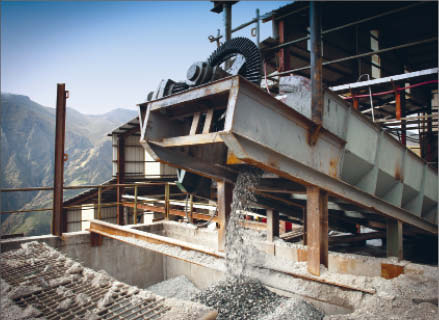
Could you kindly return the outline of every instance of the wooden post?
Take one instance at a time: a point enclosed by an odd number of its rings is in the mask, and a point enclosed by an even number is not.
[[[404,259],[403,258],[403,231],[402,227],[403,227],[401,222],[397,220],[389,219],[387,222],[387,235],[386,239],[387,247],[387,255],[388,257],[392,256],[396,257],[400,260]]]
[[[303,245],[307,245],[307,218],[306,220],[307,213],[306,208],[307,207],[303,208],[303,228],[304,232],[303,237]]]
[[[101,218],[101,209],[102,193],[102,188],[100,187],[98,187],[98,200],[97,211],[98,209],[97,214],[97,219],[100,220]]]
[[[55,153],[54,176],[53,210],[52,217],[52,235],[61,236],[66,227],[65,218],[63,211],[63,194],[64,172],[64,154],[65,132],[66,102],[68,93],[65,89],[65,84],[57,84],[56,124],[55,133]]]
[[[134,186],[134,205],[133,216],[134,224],[137,224],[137,204],[138,190],[138,186],[136,186],[138,185]]]
[[[193,196],[194,195],[190,194],[189,201],[190,201],[189,210],[189,222],[192,223],[193,221]]]
[[[124,184],[125,166],[125,141],[123,135],[118,135],[117,140],[117,171],[116,176],[117,184]],[[117,224],[121,225],[125,224],[123,215],[124,211],[122,203],[122,195],[124,191],[124,187],[117,187],[116,193],[117,201]]]
[[[274,237],[278,237],[279,235],[279,212],[271,209],[267,209],[266,211],[267,221],[267,241],[272,242],[273,242]]]
[[[307,231],[307,241],[308,251],[307,255],[308,259],[308,270],[311,274],[319,276],[320,274],[320,263],[328,267],[328,197],[327,193],[314,186],[307,186],[307,206],[306,210],[307,216],[306,215]]]
[[[226,229],[227,223],[230,216],[231,211],[232,193],[232,185],[224,181],[217,181],[217,203],[219,223],[218,238],[218,250],[224,251],[225,247]]]
[[[169,183],[166,183],[165,186],[165,219],[168,220],[169,220],[169,204],[170,192]]]

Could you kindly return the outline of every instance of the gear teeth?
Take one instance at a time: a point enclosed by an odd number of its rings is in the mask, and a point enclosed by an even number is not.
[[[258,47],[250,40],[246,38],[242,37],[237,37],[239,38],[234,38],[226,42],[212,53],[207,62],[208,62],[211,67],[215,67],[225,61],[229,55],[234,54],[242,54],[244,57],[246,62],[244,67],[240,74],[250,81],[259,85],[261,79],[262,73],[262,60],[260,51]]]

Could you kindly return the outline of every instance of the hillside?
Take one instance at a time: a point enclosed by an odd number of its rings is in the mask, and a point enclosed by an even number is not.
[[[39,105],[28,97],[20,95],[1,93],[1,116],[0,120],[1,140],[1,166],[0,175],[1,187],[20,187],[51,186],[53,182],[54,143],[55,121],[55,109]],[[71,108],[67,108],[66,121],[66,137],[65,152],[70,156],[65,165],[65,184],[93,184],[100,183],[111,178],[112,156],[111,139],[105,135],[119,125],[135,117],[137,113],[135,110],[117,109],[102,115],[85,115]],[[25,213],[2,216],[1,233],[25,233],[29,235],[45,234],[50,232],[50,213],[46,212]],[[23,208],[52,207],[52,192],[15,192],[2,194],[2,211],[13,210]]]

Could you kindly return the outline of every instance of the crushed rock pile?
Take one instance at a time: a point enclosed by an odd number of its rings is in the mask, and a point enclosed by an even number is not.
[[[193,301],[198,302],[218,310],[218,320],[225,319],[252,319],[275,320],[287,319],[300,320],[319,320],[323,318],[323,314],[310,304],[298,299],[288,299],[280,296],[272,292],[265,287],[258,281],[254,279],[241,277],[219,282],[215,285],[210,287],[193,297]]]
[[[356,304],[354,312],[346,315],[336,315],[326,316],[324,320],[382,320],[380,319],[407,320],[419,319],[426,320],[435,320],[439,319],[438,303],[438,291],[439,271],[437,267],[420,266],[420,269],[426,269],[422,274],[403,274],[394,279],[388,280],[376,277],[372,279],[374,286],[378,292],[374,295],[366,295]]]

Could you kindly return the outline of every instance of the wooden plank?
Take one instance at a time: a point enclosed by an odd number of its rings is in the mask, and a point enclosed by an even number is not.
[[[218,238],[218,251],[224,251],[225,247],[226,229],[227,223],[231,213],[232,191],[233,185],[224,181],[217,181],[217,203],[219,223]]]
[[[328,193],[321,190],[320,189],[319,198],[321,204],[320,207],[320,263],[327,267],[328,267],[328,247],[329,249],[328,240],[328,234],[329,230],[328,219]]]
[[[267,241],[272,242],[273,242],[274,237],[279,237],[279,212],[275,210],[271,209],[267,209],[266,211],[267,219]]]
[[[212,107],[211,109],[209,109],[206,115],[206,116],[203,128],[202,133],[205,134],[209,133],[211,127],[214,111]]]
[[[358,291],[369,294],[376,294],[376,289],[361,288],[332,281],[333,280],[327,280],[323,278],[319,278],[312,276],[308,276],[308,275],[291,272],[285,270],[275,269],[270,269],[281,273],[289,275],[293,277],[311,281],[313,281],[321,283],[339,287],[345,289],[354,291]]]
[[[163,147],[167,147],[186,146],[206,144],[223,142],[223,140],[217,132],[202,134],[196,134],[187,136],[183,136],[175,137],[165,138],[159,141],[150,140],[149,143],[157,145]]]
[[[242,222],[241,220],[241,225],[245,228],[257,230],[267,230],[267,226],[266,223],[254,221],[248,220],[243,220]]]
[[[163,244],[171,246],[179,247],[184,249],[193,250],[207,254],[215,257],[222,258],[224,255],[220,253],[213,249],[183,241],[155,234],[137,230],[119,226],[114,224],[103,222],[104,221],[90,220],[90,227],[89,232],[99,234],[106,236],[110,235],[115,236],[119,236],[131,238],[140,240],[156,244]]]
[[[200,116],[200,112],[196,112],[193,116],[191,127],[189,135],[195,135],[199,124]]]
[[[307,229],[308,263],[307,267],[309,272],[314,275],[319,276],[320,274],[320,263],[328,267],[328,209],[327,207],[328,197],[327,193],[314,186],[307,186],[307,218],[306,216]]]
[[[350,235],[337,236],[329,237],[329,244],[344,243],[356,242],[374,239],[379,239],[386,238],[386,236],[384,232],[372,232],[368,233],[362,233],[358,234]]]

